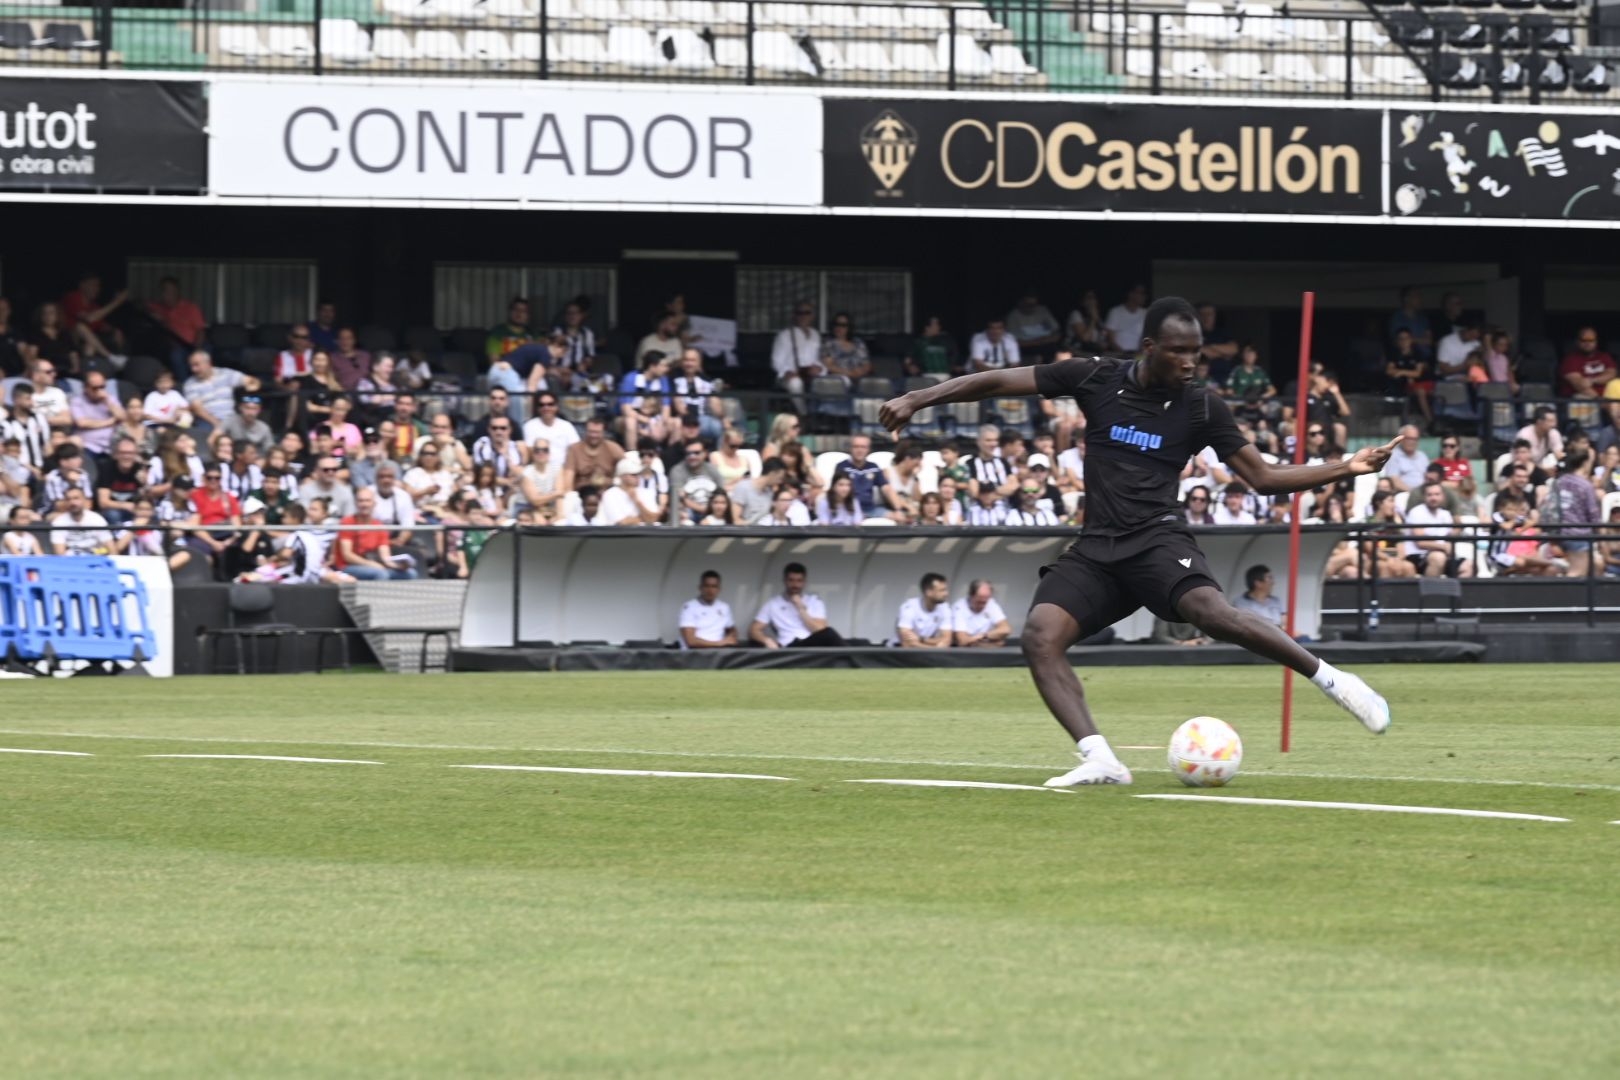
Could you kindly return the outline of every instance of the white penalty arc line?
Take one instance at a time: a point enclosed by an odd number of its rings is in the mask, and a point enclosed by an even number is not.
[[[149,754],[140,756],[148,758],[172,759],[230,760],[334,764],[382,765],[386,763],[370,760],[343,759],[270,755],[196,754]]]
[[[91,753],[60,750],[13,748],[0,748],[0,753],[35,755],[62,756],[95,756]]]
[[[548,773],[578,774],[633,777],[731,779],[743,779],[792,782],[794,778],[774,775],[758,774],[645,770],[626,770],[576,767],[536,766],[497,764],[453,764],[450,768]]]
[[[1139,799],[1209,803],[1325,809],[1484,818],[1568,823],[1571,819],[1559,817],[1509,812],[1406,805],[1270,799],[1224,796],[1207,796],[1187,794],[1155,794],[1135,794]]]
[[[979,761],[749,753],[627,748],[446,744],[379,741],[295,740],[269,738],[209,737],[0,729],[0,735],[201,744],[354,747],[393,749],[497,752],[516,753],[599,754],[652,757],[817,762],[1052,771],[1061,771],[1062,765]],[[1620,792],[1620,785],[1501,779],[1281,771],[1245,769],[1245,776],[1385,782],[1452,784]]]
[[[1070,791],[1034,785],[954,780],[877,778],[875,779],[855,779],[843,781],[847,783],[937,788],[957,788],[1011,790],[1023,790],[1061,794],[1074,794]]]

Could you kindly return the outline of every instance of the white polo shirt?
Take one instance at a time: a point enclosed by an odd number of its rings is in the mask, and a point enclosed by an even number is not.
[[[796,605],[783,594],[777,594],[764,601],[754,620],[769,626],[776,640],[784,646],[810,636],[812,632],[805,624]],[[826,616],[825,606],[817,595],[806,593],[803,597],[806,612],[813,618],[824,620]]]
[[[952,609],[949,601],[938,604],[931,610],[926,609],[921,597],[913,596],[904,601],[900,607],[897,619],[897,632],[890,645],[900,645],[899,631],[909,629],[924,641],[936,637],[942,630],[949,631],[953,629]]]
[[[719,642],[723,640],[727,629],[736,626],[728,603],[717,599],[713,604],[707,604],[694,597],[682,605],[677,626],[682,629],[691,628],[698,639],[709,642]],[[683,634],[679,642],[681,648],[688,648]]]
[[[952,608],[953,629],[957,632],[964,633],[972,637],[978,637],[987,633],[1006,618],[1004,611],[993,597],[988,600],[983,610],[975,613],[969,605],[968,599],[964,597],[955,602]]]
[[[562,463],[569,447],[581,440],[577,430],[571,422],[560,417],[550,425],[545,424],[537,415],[525,422],[522,433],[525,444],[531,446],[536,439],[543,438],[548,439],[548,447],[551,461]]]
[[[1411,526],[1423,526],[1420,535],[1426,538],[1444,538],[1450,533],[1454,520],[1450,512],[1443,506],[1432,511],[1425,503],[1419,502],[1414,505],[1409,506],[1405,514],[1405,523]],[[1420,549],[1414,540],[1405,540],[1403,544],[1403,553],[1407,555],[1426,554],[1425,549]],[[1455,549],[1448,549],[1448,555]]]
[[[995,369],[1020,366],[1021,358],[1019,346],[1010,333],[1004,333],[999,343],[990,341],[987,333],[981,332],[974,335],[970,342],[970,359],[985,367]]]

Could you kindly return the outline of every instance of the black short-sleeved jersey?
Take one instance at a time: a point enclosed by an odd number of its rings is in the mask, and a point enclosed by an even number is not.
[[[1087,419],[1085,467],[1086,507],[1084,534],[1121,535],[1165,519],[1185,523],[1178,497],[1179,477],[1189,458],[1209,445],[1223,461],[1247,443],[1225,403],[1212,389],[1187,386],[1168,391],[1141,388],[1135,378],[1135,361],[1093,357],[1056,362],[1035,368],[1037,386],[1043,397],[1074,397]]]

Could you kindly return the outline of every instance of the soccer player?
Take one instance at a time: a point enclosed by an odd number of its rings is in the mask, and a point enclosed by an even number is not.
[[[949,380],[886,402],[879,417],[888,429],[898,433],[918,411],[940,405],[1002,397],[1074,397],[1087,420],[1085,467],[1087,510],[1081,535],[1054,563],[1044,568],[1020,640],[1039,693],[1056,719],[1076,741],[1082,764],[1046,785],[1131,784],[1132,775],[1098,731],[1066,652],[1069,647],[1144,606],[1165,621],[1191,623],[1209,637],[1235,644],[1301,672],[1375,734],[1391,724],[1389,704],[1359,677],[1333,668],[1265,620],[1233,608],[1218,586],[1185,521],[1177,499],[1179,476],[1188,459],[1208,445],[1257,493],[1280,494],[1324,486],[1350,476],[1379,473],[1398,441],[1363,449],[1342,462],[1315,466],[1269,465],[1239,431],[1226,403],[1212,390],[1192,386],[1203,337],[1195,308],[1181,297],[1155,300],[1145,315],[1141,359],[1079,358],[1038,366],[991,370]]]

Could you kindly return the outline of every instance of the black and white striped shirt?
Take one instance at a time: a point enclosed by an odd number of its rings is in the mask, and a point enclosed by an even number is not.
[[[509,442],[504,453],[496,449],[490,437],[486,435],[478,439],[474,444],[471,455],[475,466],[487,462],[494,463],[498,477],[515,476],[521,471],[523,463],[522,454],[516,443]]]
[[[90,505],[94,506],[94,492],[89,477],[81,470],[76,482],[71,482],[59,469],[50,471],[45,477],[43,483],[43,491],[45,507],[52,507],[65,498],[70,487],[78,487],[85,494]]]
[[[969,470],[973,478],[980,486],[987,485],[994,488],[999,488],[1006,483],[1011,473],[1008,463],[1000,457],[984,457],[975,455],[964,459],[963,463]]]
[[[263,487],[263,475],[261,467],[256,464],[250,464],[244,472],[238,473],[234,467],[224,467],[221,479],[223,489],[236,497],[240,501],[245,499],[249,493]]]
[[[0,420],[0,440],[16,437],[21,444],[21,461],[36,468],[42,468],[46,460],[50,431],[48,419],[40,411],[35,411],[25,420],[13,414],[9,419]]]
[[[561,366],[576,370],[581,369],[587,360],[594,358],[596,345],[593,331],[588,327],[582,326],[576,335],[570,335],[565,328],[559,327],[554,329],[553,334],[563,336],[566,351],[557,363]]]

